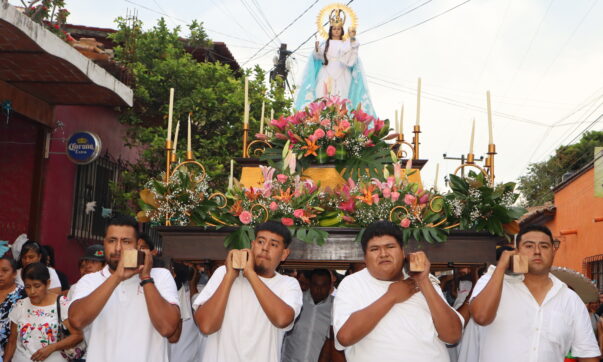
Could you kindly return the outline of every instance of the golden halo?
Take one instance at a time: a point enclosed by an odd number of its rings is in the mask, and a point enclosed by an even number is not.
[[[358,21],[357,16],[351,8],[344,4],[338,3],[334,3],[323,8],[318,15],[316,23],[318,32],[321,37],[328,39],[328,26],[325,30],[325,24],[329,26],[329,19],[330,15],[333,10],[340,10],[344,11],[345,15],[345,20],[350,24],[347,29],[352,28],[356,29]],[[341,40],[345,40],[349,37],[347,31]]]

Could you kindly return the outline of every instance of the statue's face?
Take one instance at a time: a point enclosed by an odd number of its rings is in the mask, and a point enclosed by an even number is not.
[[[337,39],[337,40],[341,39],[343,31],[343,30],[342,26],[333,26],[331,30],[331,34],[333,39]]]

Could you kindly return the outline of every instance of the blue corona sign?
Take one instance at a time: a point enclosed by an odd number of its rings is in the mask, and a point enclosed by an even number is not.
[[[79,132],[76,132],[69,137],[67,141],[67,157],[73,162],[81,165],[90,163],[97,159],[100,153],[102,147],[100,139],[98,136],[90,132],[83,131]]]

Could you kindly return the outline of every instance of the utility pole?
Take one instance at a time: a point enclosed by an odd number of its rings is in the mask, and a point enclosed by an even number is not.
[[[274,67],[270,72],[269,77],[271,81],[275,81],[279,83],[284,86],[286,84],[290,89],[287,79],[288,76],[287,61],[288,56],[293,52],[287,50],[287,44],[281,44],[279,49],[278,58],[275,62]]]
[[[446,160],[460,160],[461,162],[461,164],[465,164],[466,159],[466,155],[463,154],[459,157],[449,157],[445,152],[442,157]],[[461,168],[461,176],[463,179],[465,175],[464,172],[464,168]],[[482,154],[479,159],[475,159],[475,161],[483,161],[484,158]],[[445,179],[446,183],[448,183],[448,179],[446,176]]]

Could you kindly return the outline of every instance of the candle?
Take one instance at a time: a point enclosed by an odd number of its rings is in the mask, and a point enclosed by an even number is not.
[[[471,134],[470,141],[470,149],[469,153],[472,154],[474,153],[474,142],[475,124],[475,119],[473,119]]]
[[[171,138],[173,111],[174,91],[174,88],[170,88],[169,100],[168,117],[168,127],[167,140],[171,142]]]
[[[420,110],[421,92],[421,79],[419,76],[418,81],[417,102],[416,119],[416,125],[419,126],[420,124]]]
[[[188,126],[187,145],[187,152],[191,152],[192,151],[191,142],[191,114],[189,111],[188,118]]]
[[[394,130],[398,133],[402,132],[401,131],[399,128],[399,119],[398,110],[395,110],[395,117]]]
[[[179,127],[180,123],[178,120],[175,132],[174,140],[173,145],[173,152],[175,153],[177,149],[177,145],[179,133]]]
[[[249,121],[249,109],[248,90],[248,79],[249,78],[245,77],[244,86],[244,125],[246,129]]]
[[[230,174],[229,178],[228,189],[231,189],[233,186],[233,182],[234,166],[234,162],[231,158],[230,163]]]
[[[494,144],[493,141],[493,132],[492,117],[491,102],[491,98],[490,91],[487,91],[487,106],[488,120],[489,140],[489,144]]]
[[[271,122],[274,118],[274,111],[275,110],[271,109],[271,113],[270,118]]]
[[[439,163],[436,164],[436,169],[434,181],[434,189],[436,192],[438,187],[439,169]]]
[[[402,135],[403,133],[403,121],[404,105],[402,105],[401,107],[400,114],[399,127],[399,131]]]
[[[262,105],[261,111],[260,128],[260,134],[263,134],[264,126],[264,119],[265,107],[265,103],[263,100]]]

